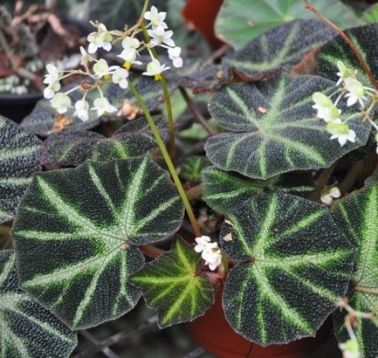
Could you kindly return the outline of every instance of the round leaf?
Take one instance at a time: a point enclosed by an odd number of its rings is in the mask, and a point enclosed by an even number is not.
[[[232,67],[234,71],[248,77],[255,79],[260,79],[268,73],[281,69],[288,70],[302,59],[305,54],[315,47],[317,47],[335,36],[335,32],[322,22],[315,20],[296,20],[274,28],[264,33],[251,41],[242,49],[224,57],[222,61],[227,66]]]
[[[147,264],[140,270],[132,276],[132,283],[141,288],[147,304],[158,311],[159,326],[163,328],[175,324],[192,320],[201,315],[208,309],[213,302],[214,298],[214,289],[203,274],[198,274],[202,261],[201,256],[196,253],[193,248],[180,239],[175,242],[173,249],[169,252],[162,255],[153,261]]]
[[[17,207],[22,196],[30,183],[32,174],[40,169],[41,142],[35,137],[20,129],[15,123],[10,120],[0,116],[0,223],[12,220],[15,214]]]
[[[274,194],[260,194],[232,209],[227,214],[227,219],[232,223],[222,227],[221,240],[225,249],[237,264],[229,273],[224,290],[223,305],[227,319],[234,329],[249,340],[265,345],[287,342],[308,336],[314,336],[317,330],[335,308],[338,297],[345,294],[353,267],[353,251],[349,242],[330,217],[327,210],[318,204],[287,194],[278,193]],[[228,240],[222,240],[226,236]]]
[[[343,228],[349,238],[353,241],[357,248],[356,262],[352,279],[351,290],[351,296],[348,303],[357,311],[364,312],[371,312],[375,314],[375,320],[357,318],[357,323],[355,331],[360,351],[365,358],[372,358],[378,356],[378,246],[378,185],[373,185],[361,191],[354,193],[338,203],[335,209],[334,216],[339,226]],[[344,328],[345,316],[346,312],[339,311],[335,314],[336,322],[336,331],[339,339],[342,343],[350,338]]]
[[[88,162],[75,169],[70,169],[46,172],[35,177],[20,206],[13,230],[21,285],[31,296],[50,309],[71,327],[76,328],[89,327],[120,316],[134,307],[140,296],[140,291],[129,285],[128,276],[143,265],[143,256],[135,246],[163,240],[174,233],[180,226],[183,216],[183,208],[179,197],[167,173],[146,156],[106,162]]]
[[[350,126],[356,133],[356,143],[349,142],[341,147],[337,140],[331,140],[324,121],[316,117],[316,112],[313,108],[312,94],[317,91],[328,93],[334,90],[334,83],[318,76],[295,76],[283,75],[272,81],[253,84],[238,84],[225,87],[214,95],[209,106],[209,110],[221,127],[230,131],[209,138],[205,147],[207,155],[214,165],[226,171],[235,171],[252,178],[266,179],[281,173],[297,170],[304,170],[328,167],[335,161],[347,153],[363,145],[367,142],[371,128],[370,124],[363,122],[360,114],[353,109],[342,107],[343,112],[342,119],[347,119]]]
[[[69,358],[77,343],[77,339],[76,334],[70,331],[65,325],[44,308],[34,301],[25,293],[18,288],[18,283],[15,264],[15,257],[12,251],[0,251],[0,349],[2,358],[31,358],[52,357]]]

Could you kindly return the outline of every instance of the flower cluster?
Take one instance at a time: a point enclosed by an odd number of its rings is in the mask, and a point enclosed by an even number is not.
[[[104,94],[101,88],[105,83],[113,83],[123,89],[129,88],[129,71],[133,65],[144,65],[140,60],[141,51],[147,51],[150,57],[150,61],[146,65],[143,75],[153,77],[157,80],[161,80],[163,72],[169,70],[169,66],[161,63],[157,57],[154,48],[160,47],[166,50],[168,57],[172,62],[173,66],[178,68],[183,66],[183,61],[181,57],[181,48],[176,45],[172,38],[173,34],[165,22],[166,12],[159,12],[153,5],[150,10],[145,12],[144,17],[147,22],[144,30],[141,23],[123,32],[115,30],[109,31],[104,24],[91,22],[96,30],[88,35],[88,49],[81,47],[81,69],[64,71],[59,69],[53,64],[48,64],[46,68],[47,72],[44,78],[45,89],[44,97],[50,100],[51,106],[60,114],[64,114],[71,108],[75,109],[74,115],[84,121],[89,120],[89,113],[93,111],[100,116],[118,111],[116,107],[111,104],[109,100]],[[114,44],[121,41],[122,49],[118,55],[123,61],[122,66],[109,64],[104,58],[99,58],[99,50],[111,51]],[[72,75],[79,75],[85,77],[81,84],[65,92],[61,92],[61,81]],[[77,89],[83,94],[81,98],[73,104],[69,94]],[[98,91],[93,103],[89,103],[87,95],[90,91]],[[144,42],[136,37],[144,31]]]
[[[210,237],[206,236],[202,236],[195,239],[197,244],[194,248],[195,252],[201,253],[201,257],[205,260],[205,265],[209,266],[210,270],[214,271],[221,263],[222,259],[221,251],[216,242],[211,242]]]
[[[378,92],[374,89],[363,85],[357,78],[357,70],[349,68],[342,62],[338,60],[337,64],[338,70],[337,74],[339,78],[336,84],[338,88],[335,92],[328,96],[320,92],[313,93],[313,100],[315,104],[313,108],[317,110],[317,117],[325,121],[327,125],[327,130],[331,135],[331,140],[337,139],[341,146],[344,146],[348,141],[355,142],[356,134],[349,126],[348,120],[344,121],[341,118],[342,112],[337,106],[341,99],[345,98],[347,107],[358,105],[360,110],[364,113],[365,118],[370,121],[375,128],[378,129],[374,122],[370,119],[369,115],[374,108],[375,102]],[[337,95],[336,101],[332,101],[331,96]],[[369,101],[369,97],[371,102],[366,110],[366,105]]]
[[[334,199],[340,198],[341,194],[341,193],[338,187],[334,186],[335,187],[327,187],[322,191],[321,196],[321,202],[326,205],[331,205]]]

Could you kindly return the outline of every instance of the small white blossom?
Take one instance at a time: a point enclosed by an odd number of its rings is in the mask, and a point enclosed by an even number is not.
[[[42,82],[48,85],[44,90],[44,96],[46,99],[50,99],[54,97],[55,93],[59,91],[61,87],[60,83],[60,79],[61,73],[55,65],[51,64],[47,64],[46,68],[47,72],[47,73],[44,77],[44,81]]]
[[[329,189],[328,189],[323,193],[322,194],[320,200],[321,198],[321,202],[327,205],[331,205],[334,199],[340,198],[341,194],[341,193],[338,187],[333,187]]]
[[[138,51],[137,50],[133,48],[129,48],[122,51],[120,55],[117,56],[121,58],[124,60],[123,67],[128,70],[135,64],[140,65],[142,64],[142,62],[136,60],[138,55]]]
[[[216,242],[212,242],[214,243],[209,243],[206,247],[202,252],[201,256],[205,261],[205,265],[208,265],[210,270],[213,271],[220,265],[222,261],[222,257],[221,252]]]
[[[75,109],[74,116],[76,116],[82,120],[83,121],[87,121],[89,118],[89,103],[84,99],[80,100],[78,100],[75,104]]]
[[[110,68],[108,64],[105,59],[99,59],[93,66],[93,70],[97,78],[99,78],[99,79],[109,74],[110,70]]]
[[[331,139],[330,137],[331,140],[336,139],[338,140],[340,145],[343,146],[345,145],[347,141],[354,143],[355,141],[356,134],[353,130],[349,129],[349,125],[346,123],[344,123],[339,119],[327,124],[327,131],[332,134]]]
[[[178,47],[170,48],[168,49],[168,53],[169,59],[173,62],[173,66],[177,68],[179,68],[183,66],[183,60],[181,57],[181,48],[177,46]]]
[[[99,117],[107,113],[112,113],[117,111],[117,108],[110,104],[107,98],[103,97],[99,97],[94,100],[94,105],[92,109],[93,110],[97,111],[97,113],[98,117]]]
[[[88,35],[87,39],[89,43],[88,51],[91,55],[92,54],[96,53],[99,48],[103,48],[104,50],[109,52],[111,50],[112,46],[111,42],[112,40],[112,36],[110,32],[108,32],[106,26],[103,24],[99,24],[97,30],[97,32],[93,32]]]
[[[129,77],[129,72],[125,69],[121,68],[117,68],[119,69],[116,69],[112,76],[112,82],[119,85],[121,88],[126,89],[128,86],[128,82],[127,78]]]
[[[157,46],[164,44],[168,45],[168,46],[172,47],[176,46],[172,38],[173,34],[173,31],[169,30],[166,31],[164,27],[162,26],[158,26],[158,27],[148,30],[148,34],[151,38],[150,44],[152,47]]]
[[[211,241],[210,237],[206,236],[203,235],[203,236],[195,238],[195,240],[197,244],[194,248],[194,250],[198,253],[202,252],[207,246]]]
[[[124,50],[134,49],[138,49],[140,46],[140,42],[137,38],[128,36],[122,41],[122,46]]]
[[[331,122],[335,120],[340,118],[341,112],[341,110],[336,107],[333,103],[331,99],[322,93],[320,92],[315,92],[312,97],[313,100],[315,104],[311,107],[317,110],[317,117],[324,120],[326,122]]]
[[[364,105],[364,101],[368,98],[364,95],[366,94],[366,90],[362,83],[356,79],[354,78],[347,78],[344,80],[344,84],[345,88],[348,92],[346,95],[347,99],[347,106],[349,107],[353,105],[358,102],[361,106],[363,109]]]
[[[339,348],[340,348],[343,354],[343,358],[360,358],[361,356],[359,350],[358,344],[356,339],[351,339],[343,343],[339,344]]]
[[[166,17],[166,12],[159,12],[157,8],[155,6],[151,6],[151,7],[150,11],[146,11],[144,15],[144,17],[145,19],[150,21],[150,22],[153,27],[157,27],[162,26],[163,28],[167,28],[167,24],[164,21]]]
[[[154,76],[156,81],[161,79],[161,73],[171,68],[163,64],[163,65],[160,63],[158,59],[153,59],[152,61],[148,63],[147,67],[145,72],[143,72],[143,75],[150,76]]]
[[[348,68],[341,60],[337,61],[337,65],[339,72],[337,72],[337,74],[339,78],[336,85],[338,86],[339,85],[345,80],[349,78],[353,78],[356,76],[357,72],[357,70]]]
[[[81,65],[86,66],[88,65],[88,63],[94,60],[90,54],[87,51],[84,47],[80,47],[81,57]]]
[[[60,92],[56,94],[55,94],[53,98],[51,100],[51,105],[59,114],[63,114],[67,112],[67,111],[71,106],[71,101],[70,97],[67,94]]]

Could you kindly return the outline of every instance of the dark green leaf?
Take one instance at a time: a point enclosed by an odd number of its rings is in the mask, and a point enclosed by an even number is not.
[[[242,75],[255,79],[259,79],[270,73],[281,69],[286,71],[299,62],[307,52],[329,40],[335,36],[335,32],[322,22],[315,20],[296,20],[271,29],[249,43],[242,49],[224,57],[222,63],[232,68],[236,72]]]
[[[209,106],[209,110],[221,127],[230,131],[209,138],[205,147],[207,155],[214,165],[224,170],[235,171],[252,178],[266,179],[281,173],[297,170],[317,169],[327,167],[347,153],[363,145],[367,142],[371,128],[369,124],[362,121],[361,115],[353,109],[345,107],[340,107],[343,111],[342,119],[348,119],[350,126],[356,133],[356,142],[340,146],[337,140],[331,140],[324,121],[316,117],[316,112],[313,108],[312,94],[316,91],[322,91],[328,93],[334,90],[335,83],[317,76],[295,76],[283,75],[274,80],[253,84],[238,84],[225,87],[214,95]]]
[[[25,293],[18,288],[18,282],[15,264],[15,257],[12,250],[0,251],[0,349],[2,358],[32,358],[51,357],[68,358],[78,342],[76,334],[72,332],[47,310],[34,301]]]
[[[266,181],[250,179],[234,173],[227,172],[220,170],[215,167],[211,167],[202,170],[202,181],[204,190],[204,194],[203,198],[210,207],[221,213],[227,213],[230,208],[236,206],[246,198],[250,198],[254,195],[269,190],[273,190],[277,188],[282,191],[297,194],[308,194],[314,190],[311,176],[307,174],[303,174],[295,173],[295,177],[291,174],[275,177]]]
[[[336,64],[340,59],[346,66],[358,69],[358,78],[366,84],[371,86],[370,82],[350,48],[340,36],[338,36],[325,45],[317,55],[318,65],[318,74],[328,79],[337,80],[338,78],[337,74],[338,70]],[[364,59],[365,60],[375,76],[378,77],[378,64],[376,60],[378,57],[378,49],[376,45],[378,41],[378,23],[365,26],[358,27],[345,31],[345,32],[356,45]]]
[[[159,326],[164,327],[183,322],[190,321],[197,317],[202,315],[211,305],[214,299],[214,289],[204,275],[198,273],[202,262],[201,256],[195,252],[193,248],[180,239],[175,242],[173,249],[169,252],[162,255],[153,261],[147,264],[140,270],[132,276],[132,281],[136,286],[141,288],[147,304],[158,311]]]
[[[313,19],[315,15],[305,10],[305,2],[296,0],[224,0],[219,14],[216,21],[215,27],[218,37],[230,44],[235,48],[239,49],[246,45],[249,41],[274,27],[299,18],[304,19]],[[333,0],[317,0],[314,4],[320,13],[324,14],[340,27],[345,28],[358,25],[361,22],[351,9],[344,5],[341,1]]]
[[[374,358],[378,356],[378,247],[378,185],[375,184],[359,192],[354,193],[338,203],[335,209],[334,216],[339,226],[343,228],[348,236],[357,248],[357,253],[356,262],[353,275],[351,289],[351,295],[349,303],[356,311],[365,312],[373,312],[376,320],[372,321],[365,319],[357,318],[357,324],[355,332],[359,345],[359,349],[365,358]],[[348,333],[343,328],[346,311],[335,313],[337,325],[336,330],[339,340],[343,342],[349,339]]]
[[[223,227],[221,234],[221,241],[226,251],[236,263],[228,275],[223,296],[223,305],[227,319],[234,329],[249,340],[264,345],[287,342],[308,336],[314,336],[317,330],[335,308],[339,296],[345,295],[353,266],[353,251],[350,243],[333,221],[327,210],[318,204],[288,194],[276,193],[274,194],[260,194],[231,209],[226,215],[231,224]],[[228,233],[232,234],[231,241]],[[222,239],[227,236],[227,241]]]
[[[44,143],[44,148],[42,156],[42,164],[49,165],[76,166],[89,159],[99,161],[119,158],[120,159],[128,158],[144,154],[156,146],[156,144],[145,118],[140,118],[126,124],[114,133],[112,137],[107,138],[97,133],[84,131],[65,131],[59,134],[49,136]],[[160,116],[154,118],[155,122],[162,133],[166,128],[166,120]]]
[[[15,123],[10,120],[0,116],[0,223],[12,220],[15,214],[16,209],[23,194],[27,188],[31,180],[33,173],[40,169],[41,142],[35,137],[20,129]]]
[[[144,261],[142,255],[136,246],[164,240],[175,232],[181,224],[183,216],[183,208],[176,190],[165,171],[146,156],[106,162],[87,162],[77,168],[46,172],[35,177],[20,206],[12,233],[15,241],[19,275],[22,287],[33,297],[53,312],[71,327],[76,328],[89,327],[120,316],[134,307],[140,296],[140,291],[129,285],[128,276],[142,266]]]
[[[199,182],[201,178],[201,174],[202,170],[208,166],[209,166],[209,161],[205,158],[207,157],[199,156],[193,156],[186,158],[180,166],[180,176],[186,180],[193,182]]]

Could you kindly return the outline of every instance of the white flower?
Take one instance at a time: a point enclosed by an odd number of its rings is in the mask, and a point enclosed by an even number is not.
[[[93,70],[97,78],[101,78],[109,74],[110,70],[110,68],[108,64],[105,59],[99,59],[93,66]]]
[[[150,44],[152,47],[157,46],[163,44],[165,44],[171,47],[175,47],[175,43],[171,37],[173,36],[173,31],[169,30],[167,32],[163,26],[158,26],[158,27],[148,30],[148,34],[151,38]]]
[[[117,109],[117,108],[110,104],[107,98],[103,97],[99,97],[94,100],[94,107],[91,109],[97,111],[97,113],[98,117],[99,117],[106,113],[112,113],[118,110]]]
[[[140,46],[140,42],[137,38],[128,36],[122,41],[122,46],[124,50],[134,49],[138,49]]]
[[[334,199],[340,198],[341,194],[341,193],[338,187],[337,188],[336,186],[329,189],[326,189],[324,193],[322,193],[321,198],[321,202],[327,205],[331,205]]]
[[[83,121],[87,121],[89,118],[89,103],[84,99],[80,100],[78,100],[75,104],[75,109],[74,116],[76,116],[82,120]]]
[[[142,63],[141,61],[137,61],[136,59],[138,55],[138,51],[137,50],[133,48],[129,48],[122,51],[120,55],[117,56],[121,58],[124,60],[123,67],[128,70],[132,67],[133,64],[136,64],[141,65]]]
[[[71,106],[71,100],[69,96],[64,93],[60,92],[56,94],[53,97],[50,102],[52,107],[60,114],[63,114],[67,112],[67,111]]]
[[[339,80],[338,80],[336,85],[338,86],[339,85],[345,80],[348,78],[352,78],[357,74],[357,70],[348,68],[342,61],[338,60],[337,63],[337,65],[339,72],[337,72],[338,77],[339,75]]]
[[[151,6],[151,7],[150,11],[146,11],[144,15],[144,17],[145,19],[150,21],[152,26],[155,27],[162,26],[163,28],[167,28],[167,24],[164,21],[166,17],[166,12],[159,12],[157,8],[155,6]]]
[[[55,93],[60,90],[61,86],[59,81],[60,81],[61,72],[59,71],[57,67],[52,64],[47,64],[46,68],[47,72],[47,73],[44,77],[44,81],[42,82],[48,85],[44,90],[44,96],[46,99],[50,99],[54,97]]]
[[[195,238],[195,240],[197,244],[194,248],[195,251],[199,253],[203,251],[211,241],[210,237],[206,236],[203,236]]]
[[[127,79],[129,75],[129,72],[125,69],[121,68],[117,68],[119,69],[116,69],[112,76],[112,79],[113,83],[118,84],[121,88],[126,89],[128,86],[128,81]]]
[[[148,63],[147,67],[145,72],[143,72],[143,75],[150,76],[154,76],[156,81],[161,79],[161,73],[169,69],[171,69],[170,68],[163,64],[162,66],[158,59],[153,59],[152,61]]]
[[[88,51],[91,55],[92,54],[96,53],[99,48],[102,48],[107,51],[110,51],[112,47],[111,40],[112,42],[112,36],[110,32],[108,32],[106,26],[103,24],[99,24],[97,30],[97,32],[93,32],[88,35],[87,39],[89,43]]]
[[[209,243],[202,252],[201,256],[205,261],[205,265],[208,265],[210,270],[214,271],[221,263],[222,261],[222,257],[221,252],[216,242],[212,242],[214,243]]]
[[[358,344],[356,339],[351,339],[343,343],[339,344],[339,348],[342,350],[343,354],[343,358],[360,358],[361,356],[359,352],[359,349]]]
[[[56,83],[51,84],[45,88],[43,94],[44,94],[44,98],[49,99],[53,98],[56,92],[57,92],[60,90],[61,86],[59,82],[54,82]]]
[[[326,122],[331,122],[335,120],[340,118],[341,112],[341,110],[336,107],[333,103],[331,99],[322,93],[320,92],[315,92],[312,97],[313,100],[315,104],[311,107],[317,110],[317,117],[324,120]]]
[[[88,53],[84,47],[80,47],[81,57],[81,65],[86,66],[88,65],[88,63],[94,60],[90,54]]]
[[[348,92],[346,95],[347,99],[348,97],[347,104],[348,107],[353,105],[358,102],[361,106],[362,108],[364,107],[364,103],[363,101],[367,99],[365,95],[366,94],[366,90],[362,83],[356,79],[354,78],[347,78],[344,80],[344,84],[345,88]]]
[[[349,125],[346,123],[344,123],[339,119],[327,124],[327,131],[332,134],[330,140],[337,139],[342,147],[343,146],[345,145],[347,141],[354,143],[355,141],[356,134],[353,130],[349,129]]]
[[[181,57],[181,48],[177,46],[178,47],[170,48],[168,50],[168,55],[170,60],[172,60],[173,64],[174,67],[179,68],[183,66],[183,60]]]

